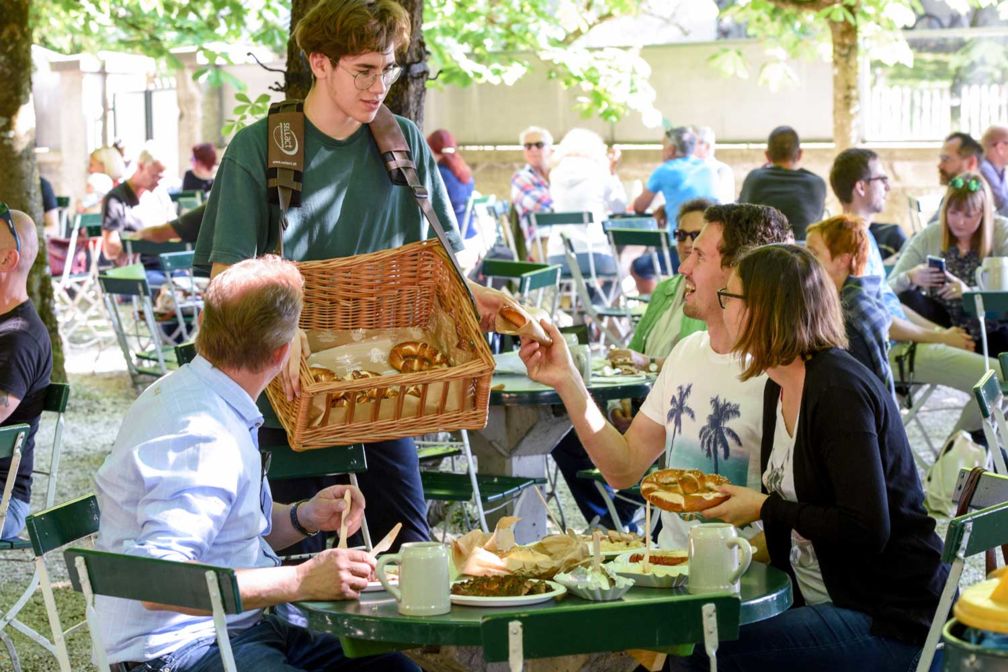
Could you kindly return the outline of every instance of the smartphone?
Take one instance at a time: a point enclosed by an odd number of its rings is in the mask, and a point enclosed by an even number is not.
[[[942,284],[945,282],[944,277],[946,270],[946,266],[944,258],[931,255],[927,255],[927,264],[929,268],[935,269],[941,272],[943,277]]]

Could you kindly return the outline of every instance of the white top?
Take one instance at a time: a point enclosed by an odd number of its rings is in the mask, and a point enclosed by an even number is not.
[[[606,166],[594,160],[579,156],[566,156],[550,172],[550,188],[554,212],[591,211],[595,220],[586,227],[581,225],[569,225],[553,227],[547,232],[550,237],[547,252],[548,256],[563,255],[564,251],[560,237],[560,233],[566,233],[573,243],[576,252],[581,253],[590,251],[601,254],[610,254],[610,249],[607,237],[603,231],[602,224],[612,212],[625,212],[627,205],[627,196],[622,183]]]
[[[731,354],[718,354],[711,349],[708,332],[697,332],[686,337],[673,348],[641,410],[647,418],[665,426],[671,440],[667,463],[669,467],[693,469],[722,474],[735,484],[759,488],[760,446],[762,434],[763,391],[768,378],[762,374],[743,382],[738,379],[743,368],[738,357]],[[658,539],[661,548],[686,548],[689,527],[702,521],[683,521],[678,514],[662,511],[662,529]],[[741,530],[748,539],[761,530],[759,524]]]
[[[767,470],[763,473],[763,482],[769,492],[775,492],[787,501],[797,502],[794,482],[793,459],[795,437],[789,434],[783,417],[782,404],[778,403],[777,408],[777,420],[775,430],[773,448],[768,460]],[[807,604],[812,605],[832,602],[823,580],[819,563],[812,543],[793,529],[790,563],[795,574],[801,593]],[[799,425],[796,417],[795,428]]]

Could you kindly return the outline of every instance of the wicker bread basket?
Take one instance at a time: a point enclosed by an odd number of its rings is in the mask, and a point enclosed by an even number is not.
[[[478,429],[485,426],[494,360],[480,328],[470,299],[440,242],[427,240],[384,251],[346,258],[298,263],[305,282],[305,300],[299,326],[308,332],[377,331],[414,327],[424,331],[425,340],[441,348],[448,358],[448,367],[355,380],[316,382],[304,357],[300,366],[301,396],[289,403],[277,378],[267,387],[267,394],[294,450],[300,451],[359,442],[374,442],[455,429]],[[330,399],[347,399],[338,410],[331,409]],[[319,408],[329,408],[324,422],[320,422]]]

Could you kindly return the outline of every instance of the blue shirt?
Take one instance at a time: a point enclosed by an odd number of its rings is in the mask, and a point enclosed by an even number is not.
[[[1003,167],[1000,171],[985,157],[980,164],[980,172],[990,186],[996,210],[999,214],[1008,216],[1008,183],[1006,171]]]
[[[871,276],[849,276],[840,290],[845,326],[848,337],[848,352],[856,359],[875,374],[895,399],[894,381],[888,358],[889,342],[888,332],[891,324],[891,317],[882,302],[882,286],[888,284],[872,274]]]
[[[474,181],[471,177],[468,182],[464,183],[452,173],[450,168],[438,163],[437,167],[445,186],[455,217],[459,233],[466,239],[473,237],[477,232],[475,228],[469,226],[471,217],[466,217],[468,206],[474,190]]]
[[[279,561],[264,539],[271,531],[272,498],[268,482],[263,478],[256,434],[263,419],[250,396],[233,380],[199,356],[192,362],[151,385],[128,410],[111,452],[95,477],[101,516],[97,548],[118,553],[243,568],[278,566]],[[145,609],[140,602],[97,596],[96,603],[110,662],[149,660],[167,654],[196,639],[215,637],[212,618]],[[229,630],[243,630],[262,618],[258,609],[227,617]]]
[[[868,235],[870,249],[864,276],[874,276],[879,278],[881,282],[881,300],[891,317],[907,320],[906,314],[899,299],[887,282],[885,282],[887,275],[877,243],[872,235]]]
[[[653,193],[663,193],[665,201],[665,210],[668,219],[670,232],[675,230],[680,206],[686,201],[701,197],[709,198],[717,202],[717,193],[718,183],[716,174],[709,164],[699,158],[691,156],[689,157],[677,157],[663,163],[652,173],[647,182],[646,189]]]

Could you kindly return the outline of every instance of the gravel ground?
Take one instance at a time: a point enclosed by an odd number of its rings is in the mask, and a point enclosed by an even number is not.
[[[64,448],[56,500],[61,502],[93,491],[93,475],[110,449],[124,413],[136,395],[129,381],[121,355],[114,345],[103,348],[69,352],[68,373],[72,389],[64,434]],[[933,438],[943,435],[941,428],[952,426],[958,408],[965,402],[967,396],[946,388],[939,388],[920,415]],[[9,605],[18,597],[31,576],[32,566],[29,554],[12,553],[0,560],[0,605]],[[57,588],[55,593],[64,626],[80,622],[83,616],[83,599],[69,587],[62,559],[54,554],[47,565]],[[55,660],[38,645],[15,632],[12,636],[20,656],[23,670],[33,672],[58,671]],[[84,627],[68,637],[72,669],[77,670],[90,669],[90,641]],[[37,594],[21,614],[22,620],[45,633],[49,632],[41,596]],[[585,525],[565,486],[561,485],[561,497],[571,525],[576,527]],[[982,560],[978,557],[967,566],[964,582],[969,584],[982,578]],[[52,440],[52,423],[43,423],[37,442],[42,447]],[[913,426],[908,432],[914,449],[927,450],[918,429]],[[11,663],[0,648],[0,671],[11,670]],[[33,509],[41,508],[44,487],[37,487]],[[946,523],[939,520],[939,534],[944,535]]]

